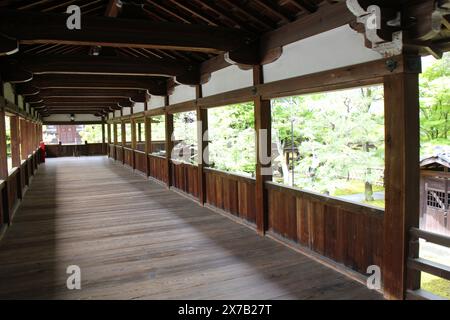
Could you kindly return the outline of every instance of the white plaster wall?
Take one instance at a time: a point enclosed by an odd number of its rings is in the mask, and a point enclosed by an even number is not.
[[[211,78],[206,84],[202,85],[202,89],[204,97],[213,95],[242,88],[248,87],[253,85],[253,70],[243,70],[235,65],[230,66],[212,73]]]
[[[114,113],[112,112],[111,111],[108,115],[108,118],[111,119],[114,117]]]
[[[124,117],[125,115],[129,115],[131,112],[131,108],[125,107],[123,109],[123,113]]]
[[[116,110],[115,109],[114,114],[116,118],[121,116],[120,110]]]
[[[4,84],[3,82],[3,88],[4,98],[10,102],[10,103],[14,103],[15,102],[14,91],[11,83],[9,83],[5,82]]]
[[[45,121],[52,121],[59,122],[57,121],[65,122],[70,121],[70,115],[68,114],[53,114],[51,115],[42,119]],[[102,121],[101,117],[97,117],[91,114],[75,114],[75,120],[76,122],[89,121]]]
[[[23,96],[19,95],[18,98],[18,105],[19,109],[25,110],[23,109],[25,109],[24,104],[24,100]]]
[[[174,104],[192,100],[196,99],[196,92],[195,87],[193,87],[185,85],[179,85],[175,87],[173,94],[169,96],[169,104]]]
[[[133,113],[138,113],[144,111],[145,108],[144,103],[136,103],[134,104]]]
[[[148,106],[149,109],[154,109],[162,107],[164,107],[165,99],[165,97],[163,96],[151,96]]]
[[[374,51],[365,47],[363,36],[354,31],[347,25],[329,31],[288,45],[284,47],[282,56],[276,61],[270,64],[263,66],[265,83],[314,73],[366,62],[376,60],[383,57]]]

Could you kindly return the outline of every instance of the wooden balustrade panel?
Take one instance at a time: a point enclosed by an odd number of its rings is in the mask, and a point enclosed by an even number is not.
[[[172,170],[172,186],[173,186],[182,191],[193,196],[194,197],[198,198],[198,167],[194,165],[185,163],[179,163],[171,162]]]
[[[21,164],[20,174],[21,176],[21,183],[22,191],[28,183],[28,179],[27,168],[26,169],[27,163],[25,162]]]
[[[134,152],[135,162],[135,168],[141,172],[144,173],[146,173],[147,163],[147,157],[145,153],[137,151]]]
[[[47,157],[61,157],[80,156],[104,155],[103,147],[103,143],[91,143],[93,144],[71,145],[46,145],[46,153]]]
[[[28,179],[33,176],[33,168],[31,159],[33,158],[29,157],[27,160],[27,167]]]
[[[205,169],[206,189],[206,202],[211,205],[223,210],[254,224],[256,219],[255,196],[255,180],[250,178],[230,174],[213,170]]]
[[[115,150],[114,145],[111,145],[111,143],[108,147],[108,156],[111,158],[115,158]]]
[[[120,162],[124,161],[123,160],[123,148],[121,146],[117,146],[115,147],[116,151],[116,160]]]
[[[5,222],[5,217],[4,206],[3,204],[6,200],[5,195],[6,197],[6,181],[4,181],[0,183],[0,204],[0,226],[4,224]]]
[[[149,155],[150,169],[150,176],[160,181],[167,183],[167,170],[166,159],[162,157],[151,155]]]
[[[357,271],[365,274],[369,265],[382,266],[383,227],[383,210],[377,213],[374,209],[354,204],[347,206],[342,200],[342,205],[337,201],[327,201],[325,196],[322,201],[315,196],[310,197],[303,193],[295,194],[292,189],[279,186],[272,188],[268,186],[269,230],[291,241],[296,242]]]
[[[133,167],[133,153],[134,151],[132,149],[124,148],[124,163],[129,166],[132,167]]]
[[[13,173],[8,176],[7,183],[8,189],[7,187],[8,198],[8,202],[9,212],[11,213],[18,200],[18,188],[21,188],[20,187],[17,183],[17,175],[21,174],[20,173],[19,170],[15,170]]]

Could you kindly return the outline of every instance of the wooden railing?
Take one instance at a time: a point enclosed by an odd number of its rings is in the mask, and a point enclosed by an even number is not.
[[[171,161],[172,171],[172,186],[198,199],[198,167],[195,165],[182,162]]]
[[[31,178],[35,173],[38,166],[42,161],[39,149],[36,149],[27,159],[22,161],[20,167],[13,168],[9,173],[8,178],[5,180],[0,181],[0,199],[1,203],[0,210],[0,227],[10,224],[13,218],[14,211],[20,202],[26,190],[30,183]]]
[[[134,153],[133,149],[126,147],[123,148],[124,160],[124,164],[125,164],[133,168],[134,168],[133,153]]]
[[[135,169],[141,172],[146,174],[147,167],[147,163],[148,159],[144,151],[134,150],[134,161]]]
[[[271,182],[266,182],[265,187],[268,194],[268,233],[292,243],[296,243],[357,271],[366,274],[368,265],[382,265],[383,235],[383,225],[384,209],[349,202],[336,198],[285,186]],[[204,168],[202,172],[205,176],[206,204],[226,212],[254,226],[256,221],[256,182],[254,178],[226,172],[210,168]],[[170,161],[171,171],[171,186],[195,198],[199,199],[199,181],[198,166],[182,162]],[[162,182],[167,183],[167,161],[165,157],[152,154],[146,155],[143,151],[134,150],[135,169],[146,173],[148,163],[150,176]],[[125,163],[131,166],[128,153],[132,149],[124,148],[126,156]],[[115,147],[121,150],[116,152],[117,160],[121,161],[120,156],[122,147]]]
[[[256,219],[255,198],[255,179],[248,177],[208,168],[204,168],[206,184],[206,202],[210,205],[223,210],[250,223],[254,223]]]
[[[409,242],[409,256],[407,262],[407,266],[409,270],[408,275],[411,280],[416,279],[420,279],[420,272],[424,272],[450,281],[450,266],[425,259],[420,257],[419,238],[434,244],[450,248],[450,237],[427,231],[416,228],[411,228],[409,234],[410,237]],[[420,290],[419,293],[414,293],[414,291],[409,291],[409,293],[414,294],[421,295]],[[419,281],[417,281],[416,286],[420,285]],[[415,290],[419,288],[411,288],[413,290]]]
[[[115,160],[120,161],[118,162],[123,162],[124,160],[124,151],[122,146],[116,145],[115,148]]]
[[[166,158],[161,156],[155,155],[150,154],[149,156],[148,154],[149,160],[150,172],[150,176],[156,179],[165,183],[167,183],[167,169]]]
[[[115,151],[115,146],[113,144],[109,144],[108,149],[108,155],[109,157],[114,159],[116,158]]]
[[[266,188],[268,192],[269,231],[279,235],[284,238],[299,244],[361,273],[366,273],[368,265],[382,265],[383,235],[383,224],[384,210],[345,201],[336,198],[285,186],[271,182],[266,182]]]
[[[46,157],[62,157],[79,156],[104,155],[104,148],[102,143],[93,143],[91,144],[67,145],[46,145]]]

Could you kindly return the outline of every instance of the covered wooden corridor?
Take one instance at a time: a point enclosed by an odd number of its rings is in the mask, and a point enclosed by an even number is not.
[[[50,158],[40,168],[15,217],[14,222],[0,245],[0,299],[40,298],[73,299],[338,299],[379,299],[383,296],[347,276],[265,237],[261,237],[251,230],[164,187],[138,174],[130,174],[130,169],[104,157]],[[79,265],[83,279],[82,290],[67,290],[65,283],[67,278],[66,269],[68,265]]]

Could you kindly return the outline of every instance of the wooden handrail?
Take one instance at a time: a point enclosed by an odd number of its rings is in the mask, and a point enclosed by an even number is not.
[[[426,259],[420,258],[409,258],[407,264],[408,268],[428,273],[447,280],[450,280],[450,266],[448,266],[438,263]]]
[[[252,183],[252,184],[256,182],[255,178],[250,177],[235,173],[233,173],[217,169],[211,168],[206,168],[206,167],[203,169],[205,173],[209,173],[214,174],[233,180],[239,181],[243,181],[248,183]]]
[[[431,232],[426,231],[416,228],[411,228],[410,231],[411,240],[416,240],[420,238],[432,243],[450,248],[450,237],[443,235]]]
[[[307,191],[303,189],[282,185],[278,183],[269,181],[265,183],[266,189],[279,191],[280,192],[289,193],[297,197],[306,197],[315,200],[320,201],[327,205],[331,205],[336,207],[340,207],[346,210],[357,213],[374,214],[380,217],[384,216],[384,209],[372,206],[349,201],[336,197],[328,196],[311,191]]]

